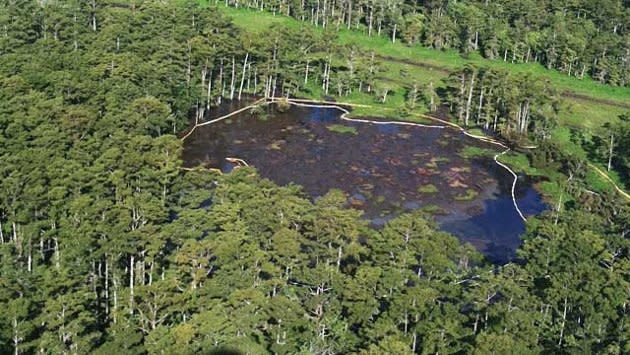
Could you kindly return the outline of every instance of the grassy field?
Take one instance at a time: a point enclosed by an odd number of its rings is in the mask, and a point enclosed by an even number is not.
[[[571,129],[578,129],[588,135],[606,122],[615,121],[620,114],[630,111],[630,88],[614,87],[600,84],[590,78],[580,79],[552,70],[548,70],[537,63],[515,64],[494,60],[489,60],[475,54],[465,58],[454,50],[440,51],[417,46],[410,47],[400,43],[392,43],[389,39],[382,37],[369,37],[362,31],[341,29],[338,33],[338,44],[351,44],[367,51],[374,51],[381,63],[381,71],[378,76],[381,85],[389,87],[391,91],[385,104],[377,103],[373,96],[363,93],[354,93],[346,97],[342,101],[358,104],[368,104],[371,108],[354,108],[353,115],[361,116],[380,116],[427,122],[417,114],[426,113],[421,110],[416,110],[415,114],[403,116],[404,94],[404,85],[415,81],[421,84],[433,83],[436,87],[440,87],[448,72],[469,63],[479,66],[489,66],[521,73],[527,73],[540,80],[549,79],[563,96],[563,105],[559,118],[559,127],[553,132],[552,137],[563,149],[586,159],[586,152],[577,144],[571,140]],[[218,7],[231,18],[238,27],[245,31],[258,32],[265,30],[274,24],[278,24],[299,29],[303,26],[313,26],[289,17],[251,9],[226,7],[219,2]],[[501,159],[513,164],[514,169],[534,175],[547,175],[553,172],[535,172],[527,163],[524,155],[508,155]],[[552,198],[560,191],[559,182],[563,179],[559,176],[544,189]],[[609,184],[596,174],[590,174],[589,179],[593,187],[610,188]],[[303,95],[312,98],[321,98],[323,94],[317,84],[313,86]],[[613,174],[612,178],[619,184],[619,179]],[[323,31],[322,28],[312,27],[316,31]],[[203,5],[209,2],[200,0]]]
[[[381,79],[391,85],[395,96],[401,87],[400,82],[415,80],[421,83],[434,82],[437,87],[449,71],[469,63],[507,69],[514,72],[527,73],[537,78],[549,78],[559,91],[565,93],[564,98],[565,106],[561,113],[561,123],[573,127],[594,128],[614,119],[623,112],[630,111],[630,88],[614,87],[600,84],[589,78],[581,80],[553,70],[549,70],[538,64],[515,64],[485,59],[475,54],[465,59],[456,50],[440,51],[417,46],[410,47],[400,43],[392,43],[389,39],[382,37],[369,37],[359,31],[341,29],[339,33],[338,43],[343,44],[353,44],[365,50],[373,51],[380,56],[384,71],[380,73]],[[276,23],[295,28],[309,25],[289,17],[242,8],[236,9],[221,6],[222,11],[231,16],[236,25],[247,31],[261,31]]]

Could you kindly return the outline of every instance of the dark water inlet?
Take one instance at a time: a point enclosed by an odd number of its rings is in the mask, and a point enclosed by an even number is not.
[[[224,158],[238,157],[255,166],[261,175],[281,185],[295,183],[304,187],[305,192],[315,199],[335,187],[349,194],[349,204],[358,209],[375,225],[382,225],[388,220],[406,211],[422,208],[432,212],[441,228],[474,245],[496,263],[511,260],[525,227],[513,204],[511,193],[513,176],[489,158],[466,159],[466,149],[474,147],[496,151],[495,147],[466,136],[457,130],[415,127],[392,124],[370,124],[340,120],[341,111],[334,108],[309,108],[292,106],[284,113],[270,107],[263,116],[254,116],[246,112],[207,126],[197,128],[185,141],[184,164],[191,167],[201,164],[228,170],[232,168]],[[516,195],[521,209],[527,216],[541,212],[545,207],[539,195],[526,180],[518,180]],[[239,103],[226,103],[217,111],[228,112],[238,109]]]

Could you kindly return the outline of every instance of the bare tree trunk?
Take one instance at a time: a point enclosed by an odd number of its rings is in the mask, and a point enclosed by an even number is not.
[[[243,69],[240,86],[238,96],[238,100],[240,101],[241,99],[243,88],[245,80],[247,64],[249,56],[249,53],[247,52],[244,60]]]
[[[481,87],[480,96],[478,110],[476,121],[476,124],[479,125],[482,114],[483,101],[484,97],[484,92],[485,90],[483,86]]]
[[[28,243],[28,247],[27,266],[27,270],[28,272],[32,272],[32,242],[30,237],[29,238]]]
[[[610,137],[609,156],[607,168],[608,172],[610,172],[612,167],[612,161],[614,149],[614,134],[611,133]]]
[[[397,22],[396,24],[395,22],[392,34],[392,43],[395,43],[396,41],[397,26]]]
[[[129,301],[130,309],[129,313],[133,315],[134,295],[134,278],[135,260],[134,255],[131,255],[130,258],[129,269],[130,275],[129,279],[130,295]]]
[[[95,33],[97,30],[96,9],[96,1],[94,0],[92,0],[91,5],[92,9],[92,13],[91,22],[92,29]]]
[[[273,84],[272,94],[275,98],[275,94],[277,91],[277,77],[278,76],[274,77],[272,82]]]
[[[347,29],[349,30],[351,28],[352,20],[352,1],[348,1],[348,18]]]
[[[112,319],[114,324],[117,323],[117,318],[118,298],[118,291],[117,293],[118,288],[118,284],[116,280],[116,276],[114,272],[112,272],[112,276],[113,294],[113,317]]]
[[[519,129],[519,133],[522,134],[526,133],[527,131],[529,116],[529,103],[530,102],[526,101],[520,105],[519,110],[519,120],[520,124]]]
[[[104,294],[105,298],[105,313],[108,318],[109,316],[109,258],[107,254],[105,254],[105,271],[104,269],[105,276],[104,274],[105,280]]]
[[[412,354],[414,354],[416,353],[417,343],[417,335],[415,332],[412,337]]]
[[[151,262],[150,264],[149,275],[148,273],[149,278],[148,281],[148,285],[150,286],[152,285],[153,277],[154,266],[154,262]]]
[[[466,103],[466,111],[465,122],[465,126],[468,126],[469,122],[471,106],[475,80],[475,75],[474,72],[471,76],[471,81],[469,85],[470,85],[467,102]]]
[[[407,335],[408,331],[409,319],[407,310],[405,310],[404,319],[404,334]]]
[[[526,57],[526,58],[525,62],[528,63],[529,63],[530,58],[531,54],[531,47],[528,46]]]
[[[230,90],[230,100],[232,100],[234,99],[235,91],[235,79],[236,73],[235,69],[236,65],[235,61],[235,57],[233,55],[232,60],[232,66],[231,71],[232,71],[231,75]]]
[[[475,33],[474,48],[474,49],[476,52],[479,48],[478,46],[479,40],[479,33],[477,30]]]
[[[416,84],[414,83],[410,92],[410,105],[409,105],[411,109],[414,109],[415,107],[418,93],[418,89]]]
[[[341,262],[342,256],[342,248],[340,245],[338,248],[337,263],[336,261],[337,268],[339,271]]]
[[[371,37],[373,24],[373,10],[370,6],[370,10],[368,24],[368,36]]]
[[[210,108],[211,93],[212,87],[213,76],[213,72],[211,69],[210,74],[210,76],[208,82],[206,100],[206,109],[209,110]]]
[[[336,6],[335,0],[333,0],[332,3],[331,7],[330,5],[331,11],[331,13],[330,18],[333,19],[335,18],[335,8],[336,10],[335,4]],[[336,24],[336,28],[337,32],[339,30],[341,17],[338,17],[338,19]]]
[[[559,346],[562,345],[564,333],[565,326],[566,322],[567,310],[567,297],[565,296],[564,300],[564,304],[563,317],[561,325],[560,334],[558,344]]]
[[[15,316],[13,319],[13,339],[12,337],[14,348],[14,355],[18,355],[20,354],[19,349],[19,345],[22,341],[23,339],[19,335],[18,324],[17,319]]]
[[[53,237],[54,245],[55,264],[56,269],[59,269],[60,267],[60,253],[58,239],[56,236],[54,239]]]
[[[562,206],[564,189],[562,190],[558,200],[558,203],[556,207],[556,216],[554,224],[557,225],[559,221],[559,218]]]

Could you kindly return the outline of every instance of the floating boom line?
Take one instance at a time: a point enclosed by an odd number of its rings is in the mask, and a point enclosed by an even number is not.
[[[209,125],[221,121],[245,111],[261,105],[267,105],[272,103],[285,102],[289,104],[302,107],[321,108],[336,109],[342,111],[341,119],[346,121],[380,125],[390,124],[395,125],[413,126],[417,127],[443,129],[450,127],[460,130],[465,135],[474,139],[499,146],[506,149],[504,151],[494,156],[495,163],[508,171],[514,178],[511,189],[511,193],[513,204],[520,218],[526,222],[527,220],[518,205],[515,194],[518,176],[512,169],[497,159],[512,150],[500,141],[490,138],[469,133],[462,127],[452,122],[447,121],[428,115],[422,115],[420,116],[444,124],[442,125],[428,125],[405,121],[383,121],[352,118],[348,117],[350,111],[340,105],[352,107],[371,107],[373,106],[347,103],[301,99],[293,99],[285,98],[279,99],[272,97],[258,100],[250,105],[215,119],[202,123],[198,123],[184,136],[180,139],[183,141],[190,136],[197,127]],[[244,160],[237,158],[227,158],[228,161],[244,165],[249,166]]]

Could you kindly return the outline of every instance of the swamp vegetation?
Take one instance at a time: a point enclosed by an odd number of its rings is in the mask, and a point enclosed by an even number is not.
[[[296,106],[278,111],[275,106],[267,106],[264,113],[246,111],[210,125],[199,127],[186,137],[183,156],[184,165],[191,168],[200,165],[229,171],[242,164],[228,161],[230,157],[238,157],[255,167],[260,175],[280,185],[297,184],[312,198],[317,199],[332,189],[341,189],[348,197],[348,204],[363,213],[373,226],[381,226],[401,213],[421,209],[427,213],[427,219],[433,214],[441,227],[457,235],[461,240],[470,242],[494,261],[505,263],[513,257],[526,226],[513,205],[511,192],[513,177],[501,167],[495,164],[492,157],[500,152],[495,146],[477,140],[447,126],[431,125],[412,126],[406,122],[388,122],[377,119],[340,120],[342,112],[332,106],[324,107],[304,107]],[[529,215],[540,213],[545,207],[536,191],[521,177],[518,186],[516,203]],[[226,102],[217,111],[235,111],[248,103]],[[473,147],[484,154],[471,159],[463,153]],[[215,121],[216,117],[208,117],[208,121]]]

